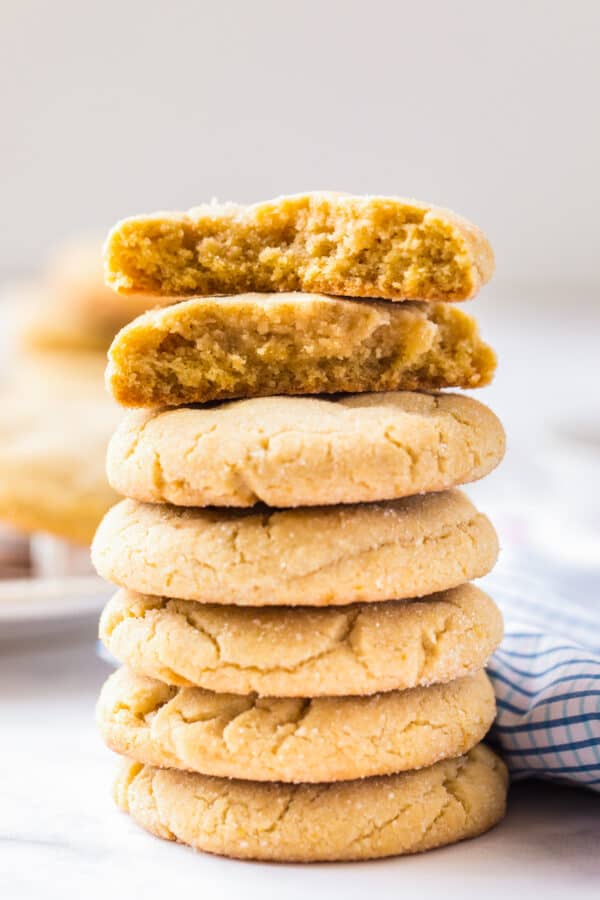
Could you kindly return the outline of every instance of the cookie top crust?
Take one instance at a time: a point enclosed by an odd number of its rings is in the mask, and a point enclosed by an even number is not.
[[[110,748],[139,762],[213,775],[261,781],[306,782],[329,782],[374,776],[421,768],[468,751],[485,736],[495,717],[495,694],[484,671],[445,684],[376,694],[367,697],[277,698],[213,693],[199,688],[176,688],[123,668],[112,674],[103,687],[97,707],[97,720],[102,736]]]
[[[323,606],[415,597],[454,587],[490,571],[498,552],[497,537],[488,519],[459,491],[449,491],[372,504],[257,511],[194,509],[122,501],[110,510],[97,531],[91,554],[98,572],[109,581],[142,593],[204,602],[255,606],[286,605]]]
[[[161,769],[129,761],[122,765],[113,793],[118,806],[148,831],[164,839],[182,842],[200,850],[236,858],[297,862],[369,859],[420,852],[476,836],[494,826],[504,816],[508,783],[506,766],[491,750],[480,744],[462,757],[445,760],[427,768],[402,774],[321,785],[305,784],[299,785],[271,784],[212,777],[170,769]]]
[[[109,482],[120,494],[140,501],[185,506],[250,507],[261,502],[273,507],[292,507],[376,501],[447,489],[485,476],[501,461],[505,447],[504,428],[488,407],[465,395],[402,392],[343,396],[331,398],[289,397],[258,398],[206,407],[132,411],[127,413],[110,443],[107,460]]]
[[[491,598],[470,583],[420,600],[393,601],[328,608],[302,607],[249,607],[209,604],[145,595],[121,589],[108,603],[101,617],[100,636],[110,653],[134,671],[176,686],[197,686],[224,693],[292,697],[361,695],[450,681],[482,668],[501,641],[503,630],[502,614]]]

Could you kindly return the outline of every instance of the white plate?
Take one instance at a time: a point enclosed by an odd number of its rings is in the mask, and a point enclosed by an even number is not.
[[[85,626],[93,626],[106,602],[114,591],[113,587],[98,577],[92,575],[45,578],[27,578],[0,580],[0,640],[7,640],[42,637]]]

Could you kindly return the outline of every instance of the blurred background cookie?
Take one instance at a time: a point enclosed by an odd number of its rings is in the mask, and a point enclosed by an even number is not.
[[[21,345],[30,350],[80,350],[105,352],[116,332],[128,322],[149,308],[160,303],[160,299],[131,295],[124,299],[104,285],[101,253],[102,239],[81,238],[71,240],[60,246],[51,254],[40,279],[16,288],[19,310],[18,334]]]
[[[0,380],[0,526],[0,578],[76,576],[90,574],[89,545],[100,519],[117,497],[106,480],[104,461],[108,440],[122,416],[104,389],[105,352],[117,330],[148,307],[148,301],[138,297],[121,298],[103,285],[100,239],[79,238],[60,245],[51,252],[40,276],[8,288],[5,293],[7,315]]]
[[[108,484],[104,470],[104,458],[109,437],[120,417],[119,411],[104,391],[102,379],[103,359],[101,354],[66,355],[54,353],[20,358],[12,378],[0,388],[0,521],[32,537],[28,555],[33,574],[51,575],[90,572],[88,548],[100,518],[112,504],[116,496]],[[58,547],[48,537],[61,539]]]

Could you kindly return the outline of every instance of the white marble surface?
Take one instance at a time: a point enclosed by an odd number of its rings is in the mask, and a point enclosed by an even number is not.
[[[543,784],[520,785],[512,790],[508,815],[501,827],[477,840],[416,857],[363,864],[301,866],[242,863],[199,854],[148,836],[114,808],[109,792],[115,761],[96,735],[93,719],[94,701],[109,667],[95,656],[92,633],[79,640],[35,645],[0,644],[0,895],[7,900],[67,900],[84,897],[143,897],[147,900],[201,895],[212,900],[223,898],[294,898],[365,897],[369,891],[379,899],[418,894],[420,900],[481,895],[491,900],[525,896],[534,891],[546,900],[597,897],[600,880],[600,799],[592,794]]]

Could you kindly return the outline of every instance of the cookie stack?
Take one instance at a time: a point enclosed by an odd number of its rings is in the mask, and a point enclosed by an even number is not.
[[[496,361],[471,318],[448,301],[468,299],[492,275],[491,248],[478,229],[447,211],[393,198],[308,194],[250,207],[218,206],[127,220],[113,230],[106,247],[107,279],[118,291],[175,296],[180,302],[143,315],[123,329],[112,344],[107,379],[114,398],[132,409],[113,438],[107,459],[110,484],[127,498],[108,512],[96,535],[92,556],[100,574],[121,587],[101,616],[101,638],[124,666],[106,681],[98,706],[99,725],[108,746],[129,758],[116,783],[116,802],[151,832],[207,851],[242,858],[298,861],[360,859],[420,851],[479,834],[497,822],[504,812],[507,778],[502,761],[480,743],[495,717],[495,698],[483,667],[503,635],[500,613],[490,598],[468,582],[489,572],[498,554],[493,526],[455,486],[483,477],[502,459],[503,427],[491,411],[468,396],[436,392],[439,388],[477,387],[490,381]]]

